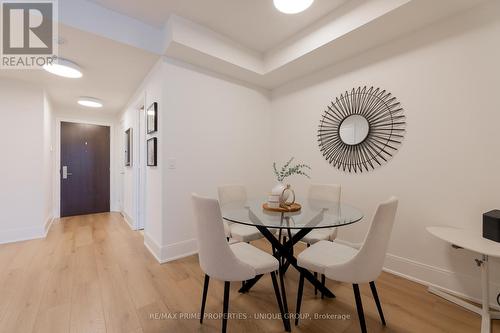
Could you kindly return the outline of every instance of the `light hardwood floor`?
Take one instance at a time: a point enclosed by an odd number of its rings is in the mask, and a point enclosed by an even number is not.
[[[0,245],[0,333],[29,332],[93,332],[220,332],[220,319],[206,319],[202,326],[197,319],[179,319],[182,314],[198,314],[200,303],[203,278],[196,255],[160,266],[144,246],[142,233],[131,231],[119,214],[111,213],[65,218],[58,221],[53,225],[46,239]],[[378,288],[388,324],[385,328],[379,324],[377,312],[368,286],[361,286],[369,332],[453,332],[479,332],[480,324],[479,317],[426,292],[426,287],[385,273],[378,279]],[[360,332],[350,285],[327,281],[328,285],[338,298],[323,300],[313,294],[312,286],[305,284],[302,312],[323,315],[331,313],[350,317],[350,319],[319,320],[302,320],[300,327],[292,326],[292,331],[301,333],[310,332]],[[238,294],[239,283],[233,283],[230,300],[230,312],[249,316],[278,312],[270,278],[265,276],[248,294]],[[282,322],[278,319],[229,320],[228,332],[283,332]],[[212,280],[210,286],[206,312],[217,314],[222,309],[223,283]],[[297,273],[291,268],[285,276],[289,306],[292,312],[296,305]],[[254,245],[270,250],[264,241],[257,241]],[[494,323],[494,332],[500,332],[500,323]]]

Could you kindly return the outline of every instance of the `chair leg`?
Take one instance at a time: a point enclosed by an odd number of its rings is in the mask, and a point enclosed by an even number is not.
[[[370,281],[370,287],[378,310],[381,321],[384,326],[386,326],[386,322],[384,316],[382,308],[378,295],[375,283],[373,280],[371,283]]]
[[[324,287],[325,285],[325,275],[323,274],[321,274],[321,282]],[[322,292],[321,294],[321,299],[325,298],[324,297],[324,295]]]
[[[318,273],[316,272],[314,272],[314,278],[317,279],[318,277]],[[314,294],[317,295],[318,290],[315,286],[314,290]]]
[[[222,333],[226,333],[227,328],[228,312],[229,302],[230,282],[226,281],[224,284],[224,295],[223,310],[222,329]]]
[[[202,301],[200,315],[200,324],[202,324],[203,323],[205,307],[207,295],[209,284],[209,276],[206,274],[205,273],[204,286],[202,298]]]
[[[295,325],[298,326],[300,313],[302,298],[303,294],[304,280],[304,274],[301,272],[300,274],[298,290],[297,298],[296,311]]]
[[[288,321],[286,317],[285,316],[281,295],[279,289],[277,278],[275,272],[271,272],[270,274],[272,279],[273,286],[275,293],[276,298],[281,315],[285,330],[286,331],[288,331]]]
[[[358,284],[353,284],[353,288],[356,304],[359,319],[361,330],[362,333],[366,333],[367,332],[364,314],[361,297]]]

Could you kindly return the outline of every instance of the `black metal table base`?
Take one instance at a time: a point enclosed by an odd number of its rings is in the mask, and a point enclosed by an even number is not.
[[[298,242],[306,235],[314,229],[310,228],[304,228],[291,237],[283,244],[271,233],[267,227],[255,225],[262,234],[271,244],[275,250],[274,256],[282,263],[284,259],[284,264],[280,266],[280,275],[284,274],[290,265],[294,267],[298,272],[303,274],[305,279],[307,280],[326,297],[333,298],[336,296],[309,271],[298,266],[297,261],[293,254],[293,246]],[[259,275],[253,279],[245,282],[244,286],[238,291],[242,293],[248,292],[260,279],[263,275]],[[282,296],[284,300],[284,306],[287,308],[285,290],[282,290]],[[282,284],[282,289],[284,289],[284,284]]]

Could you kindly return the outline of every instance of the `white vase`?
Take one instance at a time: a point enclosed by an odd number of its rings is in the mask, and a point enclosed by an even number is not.
[[[271,208],[279,208],[284,203],[288,200],[290,194],[289,191],[284,191],[290,186],[288,185],[284,185],[282,182],[278,183],[274,186],[268,199],[268,206]]]
[[[271,194],[274,195],[281,195],[281,194],[286,187],[283,183],[276,183],[278,184],[274,185],[273,189],[271,190]]]

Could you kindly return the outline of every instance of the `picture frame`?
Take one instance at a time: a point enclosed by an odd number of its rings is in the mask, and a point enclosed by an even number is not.
[[[148,140],[147,141],[147,166],[157,166],[157,138],[155,137]]]
[[[159,103],[155,102],[150,105],[146,111],[147,135],[156,132],[158,129],[158,104]]]
[[[124,152],[125,154],[124,158],[125,166],[132,166],[133,162],[132,160],[133,158],[132,149],[133,151],[133,130],[134,129],[130,128],[125,131],[125,142],[124,146],[125,146]]]

